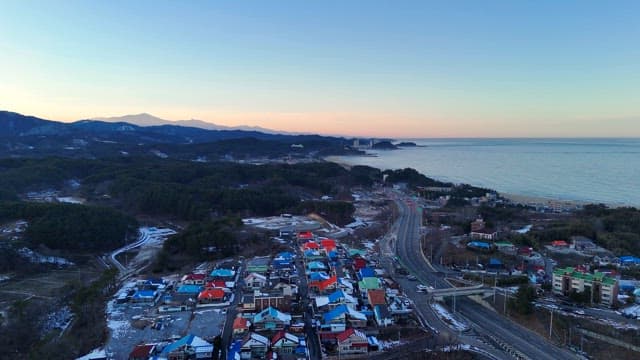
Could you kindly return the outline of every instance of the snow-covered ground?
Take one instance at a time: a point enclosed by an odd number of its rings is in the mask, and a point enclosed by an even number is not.
[[[166,228],[146,227],[141,227],[139,230],[139,236],[136,242],[126,245],[121,248],[114,251],[110,255],[112,263],[114,263],[119,270],[124,272],[128,269],[115,258],[120,254],[137,248],[141,248],[139,252],[129,265],[129,267],[134,269],[143,265],[150,260],[168,237],[176,233],[174,230]]]
[[[276,230],[292,226],[303,228],[308,228],[312,230],[320,228],[320,224],[316,221],[312,220],[305,216],[271,216],[273,217],[253,218],[246,218],[242,220],[245,225],[255,226],[256,227],[269,230]]]
[[[103,359],[107,358],[107,355],[104,349],[95,349],[90,352],[90,353],[76,359],[77,360],[86,360]]]
[[[529,232],[531,230],[532,226],[533,225],[527,225],[521,229],[515,230],[516,233],[521,234],[525,234]]]
[[[67,306],[65,306],[52,313],[48,314],[47,318],[44,323],[43,328],[43,334],[46,334],[52,330],[57,329],[63,331],[70,325],[73,315],[70,308]]]
[[[35,263],[50,264],[54,264],[58,266],[72,266],[76,264],[66,259],[61,257],[49,256],[45,256],[25,247],[24,247],[20,249],[19,248],[18,253],[25,258],[27,258],[30,262]]]
[[[56,198],[58,202],[64,203],[77,204],[82,204],[86,201],[84,199],[76,197],[71,196],[67,196],[65,197],[58,197]]]
[[[454,318],[441,304],[437,303],[432,303],[431,305],[441,319],[446,323],[453,329],[457,331],[465,331],[469,329],[468,325]]]

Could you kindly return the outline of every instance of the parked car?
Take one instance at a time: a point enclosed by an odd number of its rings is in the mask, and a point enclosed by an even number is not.
[[[413,275],[407,275],[407,279],[411,281],[416,281],[417,279],[417,277]]]

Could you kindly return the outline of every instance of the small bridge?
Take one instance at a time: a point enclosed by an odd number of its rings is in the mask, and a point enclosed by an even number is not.
[[[456,287],[441,289],[434,289],[428,291],[429,295],[433,297],[436,300],[442,300],[446,297],[457,296],[463,296],[483,294],[487,295],[492,294],[494,290],[491,288],[487,288],[482,285],[474,285],[476,286],[460,287]]]

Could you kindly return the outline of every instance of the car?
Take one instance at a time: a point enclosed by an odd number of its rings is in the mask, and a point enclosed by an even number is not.
[[[576,314],[581,315],[585,315],[585,311],[581,310],[574,310],[573,312]]]
[[[416,281],[417,279],[417,277],[413,275],[407,275],[407,279],[411,281]]]
[[[428,287],[424,285],[420,284],[416,286],[417,291],[420,292],[426,292],[428,289]]]

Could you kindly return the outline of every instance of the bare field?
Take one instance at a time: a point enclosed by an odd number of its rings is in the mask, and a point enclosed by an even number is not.
[[[91,265],[70,267],[69,269],[55,269],[40,273],[29,275],[23,275],[0,282],[0,310],[16,301],[29,299],[54,300],[60,295],[59,291],[68,283],[72,281],[78,281],[84,283],[91,281],[98,277],[101,272],[99,269]]]

